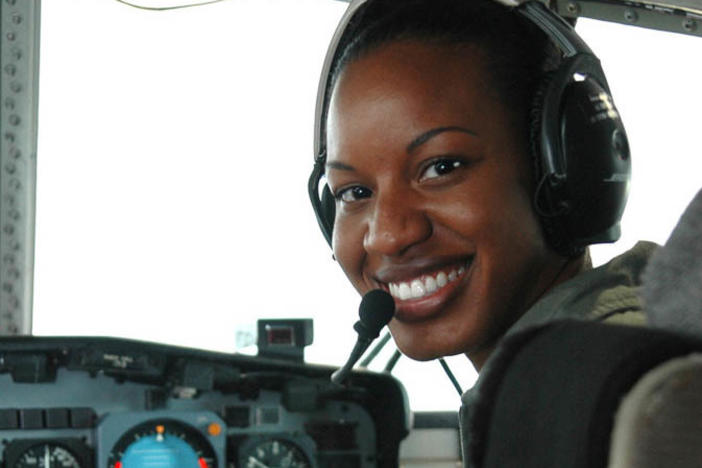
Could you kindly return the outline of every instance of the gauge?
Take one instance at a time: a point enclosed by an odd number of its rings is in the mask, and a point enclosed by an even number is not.
[[[14,468],[81,468],[81,466],[75,457],[66,449],[58,445],[48,443],[44,443],[33,446],[27,449],[11,467]]]
[[[312,468],[309,457],[305,453],[302,448],[290,440],[279,438],[264,438],[260,439],[251,439],[242,445],[239,450],[239,466],[242,468]]]
[[[175,468],[217,468],[216,458],[212,447],[201,432],[189,425],[173,420],[153,420],[138,425],[123,435],[115,445],[108,458],[108,468],[138,468],[160,466]]]
[[[29,439],[31,440],[15,440],[8,445],[5,452],[6,468],[88,468],[87,459],[89,458],[87,454],[88,450],[82,442],[70,439],[59,442],[63,439],[49,440]]]

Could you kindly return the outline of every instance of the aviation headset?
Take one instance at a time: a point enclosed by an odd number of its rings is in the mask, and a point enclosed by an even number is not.
[[[543,31],[564,57],[556,70],[547,73],[535,94],[533,107],[530,112],[532,156],[536,166],[537,182],[534,197],[534,208],[541,222],[547,241],[558,252],[567,256],[577,255],[590,244],[616,241],[620,235],[620,221],[627,199],[631,168],[628,142],[624,128],[613,102],[605,76],[598,59],[568,23],[538,0],[495,0],[509,5],[517,13]],[[375,0],[353,0],[339,24],[328,49],[318,90],[315,121],[315,155],[314,166],[308,185],[309,194],[319,225],[326,240],[331,245],[335,211],[335,201],[327,185],[321,186],[326,160],[326,117],[331,73],[349,38],[348,25],[362,7]]]

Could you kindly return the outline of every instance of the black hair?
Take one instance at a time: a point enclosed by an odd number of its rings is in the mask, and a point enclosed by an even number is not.
[[[339,43],[327,85],[322,124],[322,136],[326,133],[324,119],[334,87],[345,66],[384,45],[396,41],[418,41],[441,46],[475,46],[482,52],[490,81],[489,87],[494,91],[493,95],[511,115],[513,124],[527,146],[524,151],[531,159],[533,189],[535,193],[542,171],[539,150],[536,145],[545,85],[562,61],[562,53],[536,25],[508,7],[493,0],[368,0],[351,19]],[[577,257],[585,251],[581,246],[572,246],[558,221],[540,216],[542,229],[549,244],[558,252],[568,257]]]
[[[442,45],[475,45],[485,52],[486,62],[496,97],[511,111],[527,132],[529,127],[529,110],[540,82],[547,71],[557,68],[562,55],[541,30],[494,0],[369,0],[354,16],[342,37],[335,61],[332,65],[331,74],[326,95],[328,100],[339,76],[347,64],[389,42],[405,40],[415,40]]]

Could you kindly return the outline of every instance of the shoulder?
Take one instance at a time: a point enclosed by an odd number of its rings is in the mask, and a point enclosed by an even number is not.
[[[612,323],[635,325],[645,325],[646,321],[642,308],[640,289],[644,272],[648,262],[659,246],[653,243],[643,241],[636,244],[633,248],[597,269],[600,276],[607,279],[606,286],[597,291],[592,292],[597,295],[592,309],[585,318]]]
[[[645,321],[639,292],[644,271],[649,260],[659,246],[650,242],[641,241],[628,251],[614,258],[606,264],[584,272],[557,286],[530,308],[509,330],[508,335],[526,327],[555,320],[570,319],[593,320],[632,325],[644,325]]]

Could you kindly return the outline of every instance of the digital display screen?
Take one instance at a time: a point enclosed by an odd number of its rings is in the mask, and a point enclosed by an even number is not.
[[[267,340],[268,345],[274,345],[293,346],[295,345],[294,330],[292,326],[273,326],[270,325],[266,326]]]

